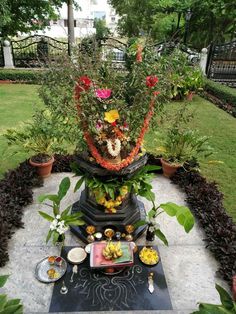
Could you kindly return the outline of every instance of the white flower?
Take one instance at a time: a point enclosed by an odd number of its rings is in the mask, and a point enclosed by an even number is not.
[[[58,222],[55,218],[50,225],[50,230],[54,230],[57,228],[57,224]]]
[[[154,226],[150,226],[149,229],[150,232],[154,232],[155,231],[155,227]]]
[[[121,143],[119,139],[115,139],[113,142],[111,139],[108,139],[107,142],[107,147],[108,151],[111,156],[116,157],[119,155],[121,148]]]
[[[56,217],[56,219],[60,219],[61,217],[62,216],[58,214]]]

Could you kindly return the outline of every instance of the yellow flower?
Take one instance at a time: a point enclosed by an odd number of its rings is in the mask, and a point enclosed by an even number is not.
[[[119,114],[117,110],[111,110],[107,112],[105,112],[105,116],[104,120],[110,123],[112,123],[116,121],[118,118],[119,120]]]

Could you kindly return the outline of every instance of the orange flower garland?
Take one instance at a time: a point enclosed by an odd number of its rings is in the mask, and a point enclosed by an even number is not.
[[[89,132],[88,132],[86,126],[84,129],[84,137],[88,145],[90,151],[92,155],[95,159],[98,164],[107,169],[113,171],[118,171],[125,167],[126,167],[133,162],[134,158],[138,153],[145,134],[148,128],[150,120],[154,112],[154,102],[155,96],[154,94],[154,98],[151,99],[149,107],[149,110],[146,116],[138,138],[135,146],[127,157],[121,161],[121,163],[115,165],[103,158],[97,149]]]

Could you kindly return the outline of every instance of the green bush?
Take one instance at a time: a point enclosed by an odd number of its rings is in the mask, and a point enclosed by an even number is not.
[[[229,87],[213,81],[206,79],[205,82],[205,90],[222,101],[223,103],[231,105],[236,108],[236,89],[232,88]]]
[[[40,83],[43,71],[41,70],[36,70],[28,69],[30,70],[12,69],[0,69],[0,81],[3,80],[9,80],[14,82],[18,82],[22,83],[22,82],[30,84],[35,84]]]

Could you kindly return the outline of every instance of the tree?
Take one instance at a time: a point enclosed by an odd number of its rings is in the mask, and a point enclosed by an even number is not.
[[[63,0],[53,0],[49,1],[41,0],[0,0],[0,17],[1,15],[0,24],[0,36],[4,37],[17,35],[18,32],[28,32],[38,30],[43,28],[47,25],[48,21],[52,19],[56,19],[58,16],[55,9],[62,7]]]
[[[223,42],[233,38],[236,26],[235,5],[233,0],[206,0],[202,1],[196,0],[115,0],[109,0],[111,5],[115,8],[117,12],[121,17],[118,26],[121,34],[126,35],[130,37],[142,34],[148,35],[159,41],[170,39],[175,33],[179,39],[183,39],[185,20],[185,15],[188,9],[191,9],[192,13],[191,19],[189,25],[190,34],[188,42],[194,46],[200,48],[208,45],[212,41],[219,41]]]

